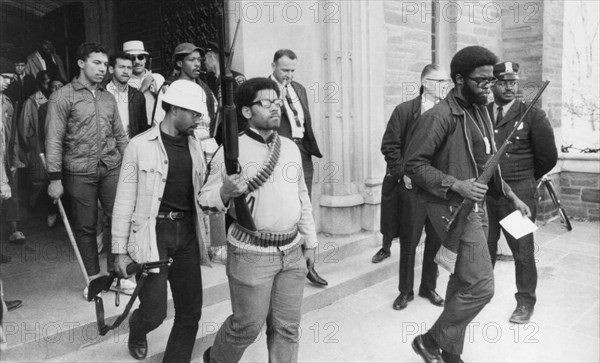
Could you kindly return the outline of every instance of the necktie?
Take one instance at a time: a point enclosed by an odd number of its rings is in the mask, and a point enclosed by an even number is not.
[[[285,97],[287,102],[294,116],[297,128],[302,126],[300,123],[298,115],[298,111],[296,109],[290,96],[289,90],[289,86],[287,85],[286,84]]]
[[[503,117],[503,108],[502,106],[498,106],[497,113],[496,121],[496,125],[498,125]]]

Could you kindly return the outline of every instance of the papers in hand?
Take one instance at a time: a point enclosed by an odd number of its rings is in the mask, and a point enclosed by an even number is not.
[[[507,216],[499,222],[502,227],[510,234],[516,239],[518,239],[524,236],[537,230],[537,226],[528,218],[522,215],[520,211],[517,210]]]

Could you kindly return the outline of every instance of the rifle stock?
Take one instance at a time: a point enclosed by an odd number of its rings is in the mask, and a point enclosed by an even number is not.
[[[226,22],[225,2],[221,0],[221,20],[219,30],[219,62],[221,78],[221,102],[222,112],[219,113],[219,117],[222,117],[223,131],[223,142],[225,166],[227,175],[238,174],[241,170],[238,160],[239,154],[239,132],[237,124],[237,114],[234,102],[234,95],[233,78],[230,67],[239,25],[239,19],[237,23],[229,60],[225,63],[225,28]],[[244,195],[234,198],[236,218],[238,225],[242,227],[249,232],[258,232],[256,227]]]

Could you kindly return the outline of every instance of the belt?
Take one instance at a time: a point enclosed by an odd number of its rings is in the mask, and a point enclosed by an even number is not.
[[[298,230],[296,226],[290,230],[281,232],[268,232],[264,231],[253,234],[244,230],[235,222],[231,227],[231,236],[241,242],[255,245],[261,247],[268,247],[270,246],[279,247],[287,245],[293,242],[296,238],[298,234]]]
[[[172,211],[168,212],[159,212],[156,218],[159,219],[182,220],[181,219],[185,218],[186,214],[186,212],[177,212]]]

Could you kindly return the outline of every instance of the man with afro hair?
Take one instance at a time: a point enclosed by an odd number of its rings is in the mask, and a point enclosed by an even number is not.
[[[448,283],[444,308],[438,319],[428,332],[415,338],[412,344],[414,350],[427,362],[462,362],[461,358],[467,326],[491,299],[494,293],[493,271],[487,244],[487,215],[484,203],[486,194],[506,196],[514,208],[526,215],[530,214],[529,208],[515,195],[501,178],[499,167],[488,185],[474,181],[482,173],[484,164],[495,151],[492,123],[486,107],[491,86],[497,81],[493,76],[493,67],[499,60],[489,49],[478,46],[469,46],[459,51],[450,62],[451,78],[455,85],[446,98],[421,116],[416,125],[406,153],[406,173],[422,191],[423,196],[427,201],[427,214],[440,238],[443,242],[435,262],[451,271],[451,275]],[[474,201],[475,205],[466,220],[457,220],[464,228],[459,240],[452,243],[447,237],[444,222],[460,204],[464,198]]]

